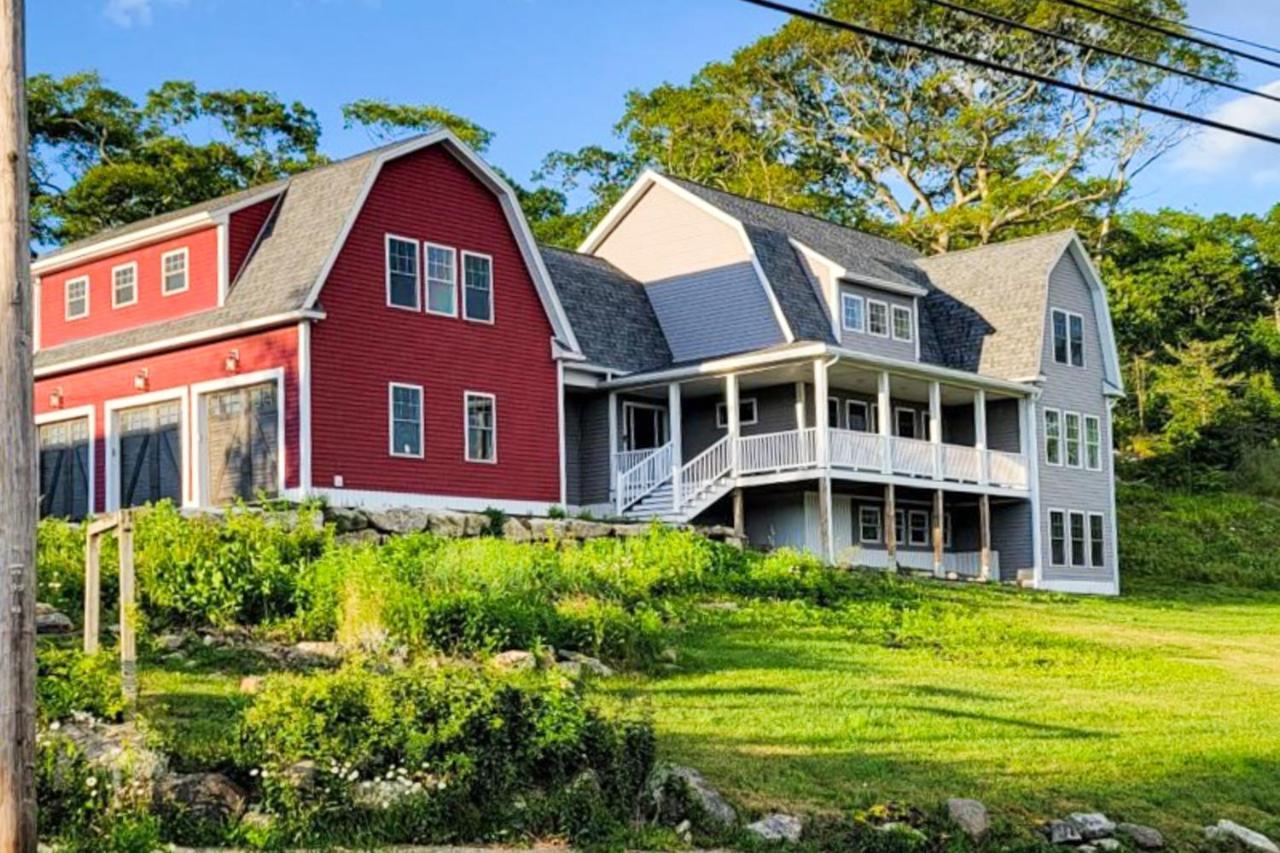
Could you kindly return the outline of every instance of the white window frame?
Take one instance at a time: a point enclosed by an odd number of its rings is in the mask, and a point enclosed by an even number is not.
[[[1106,568],[1106,549],[1105,545],[1106,529],[1106,519],[1104,514],[1099,512],[1088,512],[1086,518],[1086,547],[1089,568]],[[1101,535],[1097,544],[1102,544],[1101,559],[1095,563],[1093,558],[1095,541],[1093,534],[1093,519],[1099,519],[1101,526]]]
[[[1069,561],[1068,565],[1072,568],[1087,568],[1089,564],[1089,535],[1087,514],[1079,510],[1068,510],[1067,515],[1067,539],[1069,547],[1068,557]],[[1073,535],[1073,522],[1075,518],[1081,518],[1082,530],[1080,562],[1076,562],[1075,539]]]
[[[160,258],[160,275],[161,292],[163,296],[172,296],[188,291],[190,286],[190,273],[189,252],[187,246],[163,253]],[[168,277],[165,268],[167,258],[181,256],[183,260],[183,286],[177,289],[169,290],[166,286]]]
[[[1045,456],[1046,464],[1059,467],[1063,465],[1064,451],[1063,419],[1061,410],[1053,408],[1046,408],[1043,413],[1045,441]],[[1051,454],[1050,435],[1050,414],[1056,418],[1056,437],[1057,452],[1056,456]]]
[[[669,413],[666,405],[630,400],[623,400],[622,405],[623,448],[628,452],[639,449],[634,447],[634,427],[636,412],[641,411],[651,413],[658,412],[663,415],[656,423],[660,425],[659,436],[662,440],[656,446],[661,447],[670,442],[671,438],[670,419]]]
[[[930,512],[923,510],[909,510],[908,515],[907,531],[908,537],[908,544],[914,546],[928,546],[930,537]],[[918,542],[915,536],[916,526],[916,521],[923,518],[923,534]]]
[[[1070,536],[1068,515],[1066,510],[1055,508],[1048,508],[1048,526],[1049,558],[1050,565],[1056,567],[1064,567],[1070,564]],[[1054,515],[1062,517],[1062,553],[1063,559],[1059,561],[1054,559]]]
[[[427,314],[456,318],[459,314],[459,281],[458,250],[450,246],[425,241],[422,245],[422,279],[424,283],[423,308]],[[452,291],[452,310],[447,312],[431,309],[431,288],[433,280],[430,273],[430,253],[432,249],[448,252],[451,257],[452,282],[450,282]]]
[[[895,406],[893,428],[895,437],[902,437],[920,441],[920,436],[922,432],[919,427],[917,412],[914,408],[906,406]],[[910,414],[912,423],[912,436],[902,436],[899,430],[900,424],[899,415],[904,412]]]
[[[906,511],[903,509],[895,509],[894,518],[895,545],[905,545],[907,542],[908,528]]]
[[[425,457],[425,391],[422,385],[399,382],[389,382],[388,387],[388,448],[390,457],[402,458],[421,459]],[[398,451],[395,444],[395,393],[396,389],[406,389],[418,392],[419,408],[418,426],[419,440],[419,448],[417,453],[409,453]]]
[[[466,390],[464,394],[463,419],[464,433],[464,456],[466,462],[480,464],[498,464],[498,424],[496,394],[488,392]],[[472,455],[469,415],[470,401],[474,399],[489,400],[492,414],[492,458],[477,458]]]
[[[1082,415],[1082,424],[1083,464],[1088,470],[1100,472],[1103,468],[1102,445],[1102,431],[1100,418],[1095,415]],[[1094,428],[1095,440],[1091,442],[1089,436],[1091,423]],[[1093,455],[1097,459],[1091,459],[1091,450]]]
[[[1087,366],[1084,339],[1084,317],[1081,313],[1059,308],[1052,308],[1051,315],[1052,356],[1054,363],[1082,369]],[[1066,349],[1066,361],[1060,361],[1057,356],[1056,320],[1059,315],[1063,316],[1064,322]],[[1071,323],[1073,319],[1079,321],[1081,330],[1079,356],[1080,354],[1080,364],[1075,364],[1072,358],[1073,350],[1071,335]]]
[[[127,263],[115,266],[111,268],[112,309],[131,306],[138,302],[139,279],[138,274],[138,264],[135,260]],[[131,270],[133,275],[132,285],[133,295],[129,301],[119,301],[118,296],[119,285],[116,278],[118,273],[125,270]]]
[[[866,306],[866,301],[862,295],[846,292],[841,294],[841,326],[844,331],[860,333],[865,333],[867,327]],[[848,317],[847,309],[848,303],[856,303],[858,307],[858,325],[849,325],[847,321]]]
[[[740,415],[739,426],[753,425],[758,423],[758,410],[757,397],[746,397],[739,400]],[[715,415],[717,429],[728,429],[727,406],[727,401],[721,401],[716,404]],[[743,417],[741,413],[742,407],[749,407],[750,411],[749,417]]]
[[[856,408],[861,408],[863,411],[863,418],[866,425],[865,432],[873,433],[878,431],[877,425],[873,423],[872,416],[873,406],[866,401],[853,399],[848,399],[845,403],[845,417],[846,429],[854,431],[851,425],[853,421],[851,415],[852,411]]]
[[[387,232],[384,236],[384,260],[385,298],[386,306],[393,309],[418,313],[422,311],[423,294],[422,289],[423,276],[422,263],[423,258],[420,242],[413,238]],[[393,240],[414,245],[415,271],[415,281],[414,285],[415,303],[412,307],[397,304],[392,301],[392,293],[391,246]]]
[[[859,542],[864,543],[882,543],[884,538],[883,521],[881,508],[877,506],[859,505]],[[874,538],[869,538],[864,535],[868,517],[873,518],[873,524],[876,531]]]
[[[492,325],[496,322],[496,293],[495,270],[492,256],[478,252],[463,250],[460,254],[459,277],[460,285],[460,309],[463,319],[470,322]],[[467,310],[466,292],[468,288],[466,274],[466,260],[471,257],[484,259],[488,263],[489,294],[489,318],[479,318],[470,316]]]
[[[286,474],[285,389],[283,368],[273,368],[261,371],[193,384],[190,388],[191,398],[195,405],[193,416],[194,422],[195,457],[192,469],[192,491],[200,506],[212,506],[212,501],[207,493],[213,477],[210,470],[208,416],[206,396],[215,392],[266,383],[274,383],[277,399],[277,446],[276,496],[283,496],[286,486]]]
[[[890,314],[890,329],[893,340],[897,341],[909,343],[914,341],[914,312],[910,306],[892,304]],[[897,319],[900,314],[905,314],[907,321],[906,327],[907,331],[906,335],[902,336],[898,334]]]
[[[829,395],[827,399],[828,425],[827,423],[828,428],[840,428],[841,411],[840,398],[834,395]]]
[[[866,321],[867,333],[873,336],[889,339],[891,328],[891,315],[889,309],[889,305],[886,301],[870,299],[866,299],[867,310]],[[880,332],[875,331],[872,327],[872,310],[875,306],[879,306],[884,312],[884,330]]]
[[[1084,467],[1083,424],[1080,413],[1072,411],[1063,411],[1063,442],[1063,463],[1066,467],[1079,469]],[[1071,445],[1070,432],[1068,425],[1074,417],[1076,425],[1076,463],[1071,463]]]
[[[66,280],[63,285],[64,293],[64,320],[69,321],[87,318],[90,313],[90,278],[87,274]],[[72,314],[70,308],[72,298],[70,294],[71,287],[76,284],[84,284],[84,311],[77,314]]]

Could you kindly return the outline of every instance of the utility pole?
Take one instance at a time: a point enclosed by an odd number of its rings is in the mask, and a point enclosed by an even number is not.
[[[0,517],[0,853],[34,853],[37,845],[34,779],[35,759],[35,599],[36,453],[34,432],[27,145],[24,42],[24,0],[0,0],[0,259]]]

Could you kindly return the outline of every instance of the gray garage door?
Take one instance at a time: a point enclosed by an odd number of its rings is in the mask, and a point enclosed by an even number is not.
[[[39,476],[41,517],[54,516],[77,520],[85,518],[89,511],[89,421],[84,417],[44,425],[39,428]]]
[[[279,442],[277,385],[274,381],[207,394],[203,399],[207,440],[208,499],[214,504],[224,504],[240,499],[249,501],[278,495]]]
[[[137,506],[167,498],[180,505],[182,501],[181,452],[181,413],[179,401],[173,401],[121,410],[116,414],[119,432],[119,506],[124,507]]]

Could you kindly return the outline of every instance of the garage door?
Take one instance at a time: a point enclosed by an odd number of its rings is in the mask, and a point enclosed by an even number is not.
[[[173,401],[121,410],[116,415],[119,434],[119,505],[123,507],[138,506],[167,498],[180,505],[182,501],[181,453],[181,413],[179,401]]]
[[[54,516],[80,520],[89,513],[89,418],[83,417],[39,426],[39,476],[41,517]]]
[[[278,495],[279,438],[277,386],[274,381],[207,394],[203,398],[207,454],[206,465],[209,502],[223,504],[240,499],[248,501]]]

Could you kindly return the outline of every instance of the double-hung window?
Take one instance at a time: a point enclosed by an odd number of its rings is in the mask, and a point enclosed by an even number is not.
[[[388,235],[386,239],[386,298],[388,306],[415,311],[420,309],[419,267],[419,246],[417,241]]]
[[[1064,421],[1065,443],[1065,464],[1070,467],[1081,467],[1082,462],[1081,449],[1081,431],[1080,414],[1072,412],[1067,412],[1063,414]]]
[[[909,342],[913,341],[913,312],[910,307],[899,305],[892,305],[892,336],[895,341]]]
[[[843,293],[842,298],[842,325],[844,330],[861,333],[865,331],[865,304],[862,296],[851,293]]]
[[[900,437],[913,439],[917,437],[917,431],[916,414],[915,410],[907,407],[897,407],[895,410],[895,417],[896,435]]]
[[[423,457],[424,432],[423,423],[423,387],[416,385],[391,383],[389,387],[390,452],[391,456],[418,458]]]
[[[492,261],[488,256],[466,252],[462,252],[464,293],[463,298],[463,315],[465,319],[480,322],[492,323],[494,319]]]
[[[1097,416],[1084,415],[1084,432],[1085,464],[1088,469],[1097,471],[1102,469],[1102,456],[1100,420]]]
[[[466,461],[471,462],[496,463],[496,398],[492,394],[476,392],[466,392],[465,397],[466,431]]]
[[[739,399],[739,426],[756,424],[758,420],[758,409],[756,397]],[[715,416],[717,429],[728,429],[728,408],[727,403],[722,401],[716,404]]]
[[[64,286],[65,306],[64,316],[66,320],[71,320],[86,317],[89,312],[89,279],[86,275],[78,278],[67,280]]]
[[[1071,554],[1071,566],[1076,567],[1086,567],[1086,551],[1087,535],[1085,513],[1078,511],[1071,511],[1069,514]]]
[[[846,405],[846,413],[847,429],[862,432],[872,431],[870,414],[871,408],[867,402],[858,400],[847,400]]]
[[[1066,514],[1061,510],[1049,510],[1050,543],[1051,547],[1051,564],[1055,566],[1064,566],[1067,562],[1066,547]]]
[[[112,307],[117,308],[132,305],[137,302],[137,263],[135,262],[112,268]]]
[[[1096,568],[1104,567],[1105,561],[1104,516],[1100,513],[1089,513],[1088,519],[1089,523],[1090,566]]]
[[[189,285],[188,276],[188,252],[186,247],[163,254],[161,259],[162,273],[162,294],[166,296],[183,292],[187,290]]]
[[[1053,356],[1056,363],[1080,367],[1084,367],[1083,315],[1058,309],[1053,309],[1051,316],[1053,335]]]
[[[883,537],[881,511],[879,507],[865,506],[859,508],[859,537],[861,542],[868,543],[880,543]]]
[[[881,337],[889,337],[889,316],[887,303],[875,300],[867,300],[867,329],[870,334]]]
[[[453,248],[427,243],[425,247],[426,271],[426,309],[428,313],[457,317],[457,288],[456,253]]]
[[[1045,449],[1047,465],[1062,465],[1061,424],[1061,411],[1054,409],[1045,409],[1044,415]]]
[[[894,526],[895,544],[901,545],[906,543],[906,512],[900,509],[895,511],[895,524]]]
[[[914,545],[927,545],[929,541],[929,513],[922,510],[910,510],[909,515],[909,544]]]

